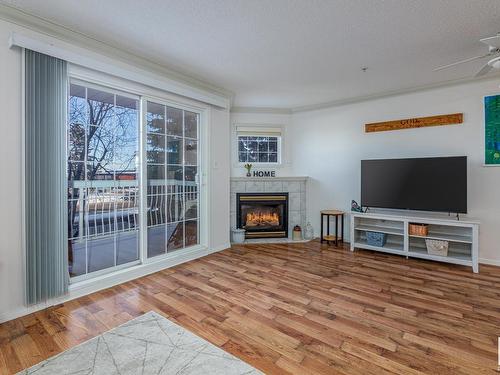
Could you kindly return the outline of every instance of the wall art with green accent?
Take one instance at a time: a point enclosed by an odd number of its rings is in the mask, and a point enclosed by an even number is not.
[[[493,96],[485,96],[484,101],[485,127],[485,165],[500,165],[500,95],[495,95]]]

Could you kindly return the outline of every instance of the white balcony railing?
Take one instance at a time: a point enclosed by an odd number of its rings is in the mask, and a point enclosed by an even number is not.
[[[70,181],[70,187],[77,190],[79,194],[68,201],[69,239],[79,240],[92,237],[106,236],[125,231],[138,230],[139,222],[139,186],[137,180],[98,180],[96,181]],[[174,222],[197,218],[198,196],[198,187],[196,182],[188,181],[184,182],[175,180],[151,180],[147,187],[147,204],[146,217],[148,227]]]

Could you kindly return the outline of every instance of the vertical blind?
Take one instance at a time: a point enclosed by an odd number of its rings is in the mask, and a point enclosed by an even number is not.
[[[67,257],[66,204],[67,187],[65,161],[65,138],[68,82],[66,61],[26,49],[25,54],[25,237],[26,263],[26,298],[29,305],[62,295],[67,292],[69,278]]]

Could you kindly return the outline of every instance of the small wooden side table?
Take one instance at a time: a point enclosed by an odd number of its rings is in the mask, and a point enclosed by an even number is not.
[[[325,240],[329,244],[334,241],[336,246],[338,246],[338,242],[343,242],[344,234],[344,216],[345,212],[338,210],[321,210],[321,235],[320,240],[322,244]],[[330,219],[331,215],[335,217],[335,235],[330,235]],[[338,236],[338,226],[339,216],[341,223],[341,237]],[[326,216],[327,228],[326,235],[324,235],[324,219]]]

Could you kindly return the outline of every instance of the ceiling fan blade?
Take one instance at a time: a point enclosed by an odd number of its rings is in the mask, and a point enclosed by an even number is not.
[[[494,68],[489,64],[485,64],[481,69],[475,76],[475,77],[479,77],[485,75],[491,70]]]
[[[434,71],[437,71],[452,67],[457,65],[480,59],[491,56],[491,54],[489,53],[481,56],[477,56],[463,60],[458,61],[453,63],[438,67],[439,68],[434,69]]]
[[[481,42],[489,46],[495,47],[496,48],[500,48],[500,35],[496,35],[496,36],[480,39]]]

